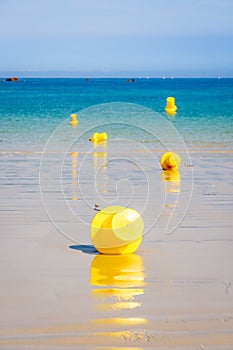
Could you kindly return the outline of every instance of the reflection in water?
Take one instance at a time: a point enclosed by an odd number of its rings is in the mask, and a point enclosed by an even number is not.
[[[96,347],[92,349],[95,350],[144,350],[140,347],[141,348],[137,347],[117,347],[119,346],[115,347],[116,346],[112,347],[108,347],[105,346],[101,347]]]
[[[96,287],[92,291],[92,295],[95,301],[95,309],[100,312],[100,316],[92,321],[99,332],[95,334],[101,337],[116,337],[121,340],[131,336],[131,331],[135,326],[136,331],[141,325],[144,330],[144,325],[148,323],[148,320],[137,313],[135,315],[135,310],[139,310],[142,306],[141,297],[144,293],[145,279],[143,261],[141,256],[135,254],[123,255],[113,255],[97,254],[92,261],[90,269],[90,284]],[[92,152],[97,192],[102,195],[107,192],[107,184],[108,180],[107,169],[107,159],[106,142],[95,146],[94,152]],[[111,328],[106,332],[106,327]],[[111,316],[108,315],[111,311]],[[121,330],[119,333],[119,327]]]
[[[94,169],[95,174],[97,191],[100,193],[106,193],[107,191],[107,143],[105,142],[100,143],[102,144],[96,144],[94,151],[92,152]]]
[[[77,200],[78,198],[78,194],[77,196],[78,190],[77,173],[77,164],[78,152],[71,152],[71,175],[72,179],[71,183],[72,187],[72,193],[71,200]]]
[[[116,312],[124,310],[131,310],[142,306],[141,302],[136,300],[137,296],[144,294],[144,288],[141,288],[145,285],[144,278],[144,271],[143,262],[141,256],[135,254],[125,255],[109,255],[97,254],[91,263],[90,274],[90,283],[95,286],[106,288],[93,289],[93,295],[99,299],[102,299],[105,303],[97,305],[97,309],[104,311],[112,310]],[[126,326],[127,325],[140,325],[148,322],[144,317],[127,317],[123,317],[103,318],[92,321],[99,324],[118,325]]]
[[[97,324],[118,325],[137,325],[144,324],[148,323],[146,319],[145,318],[137,317],[116,317],[114,318],[109,318],[103,319],[105,318],[94,320],[93,319],[93,323]]]
[[[121,288],[125,288],[145,285],[144,280],[143,264],[141,256],[135,254],[123,255],[111,255],[97,254],[93,260],[91,266],[91,274],[90,283],[97,286],[112,286]]]
[[[165,170],[167,171],[162,171],[161,175],[161,179],[167,183],[167,192],[174,193],[179,193],[180,191],[180,175],[178,169],[177,171]]]
[[[167,217],[169,217],[172,215],[174,208],[177,204],[178,197],[180,192],[180,174],[178,170],[174,171],[170,170],[166,170],[161,172],[161,178],[166,184],[166,200],[164,206],[165,210],[164,214],[167,222]]]

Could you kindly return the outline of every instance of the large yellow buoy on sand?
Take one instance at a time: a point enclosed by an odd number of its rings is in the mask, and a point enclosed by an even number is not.
[[[70,117],[70,124],[71,126],[75,126],[79,123],[78,122],[76,114],[71,114]]]
[[[175,115],[177,108],[175,104],[175,98],[173,97],[167,97],[166,102],[165,110],[167,114],[171,116]]]
[[[93,133],[93,134],[89,140],[90,141],[91,141],[96,144],[107,140],[108,136],[106,132],[100,133],[97,132]]]
[[[160,164],[163,170],[170,170],[175,171],[179,168],[181,161],[181,159],[179,155],[174,152],[165,152],[167,153],[163,154],[160,160]]]
[[[141,216],[137,211],[133,209],[120,206],[110,206],[103,209],[95,215],[91,223],[90,228],[90,237],[92,242],[95,247],[100,253],[107,254],[129,254],[134,252],[138,248],[140,244],[142,239],[142,235],[144,228],[144,224],[143,220]]]

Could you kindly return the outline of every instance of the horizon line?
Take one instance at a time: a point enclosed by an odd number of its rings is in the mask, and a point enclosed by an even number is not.
[[[125,76],[92,76],[88,75],[84,76],[46,76],[40,75],[42,76],[34,75],[36,76],[30,75],[31,76],[22,75],[24,76],[17,75],[18,80],[19,79],[131,79],[142,80],[159,79],[164,80],[185,79],[233,79],[233,76],[220,76],[216,75],[210,76],[191,76],[193,75],[187,76],[136,76],[129,76],[131,75]],[[0,73],[0,80],[11,78],[17,76],[15,74],[7,76],[1,76],[1,71]]]
[[[191,70],[189,71],[181,70],[174,71],[168,70],[159,71],[151,70],[97,70],[99,69],[93,70],[78,71],[76,70],[13,70],[0,70],[0,79],[9,78],[9,77],[18,76],[22,78],[94,78],[92,79],[99,78],[134,78],[138,79],[153,78],[163,79],[184,78],[233,78],[233,71],[229,70],[222,71],[210,70],[205,71],[203,70]]]

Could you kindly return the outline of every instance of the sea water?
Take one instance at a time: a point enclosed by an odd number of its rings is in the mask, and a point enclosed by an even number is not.
[[[134,208],[142,214],[145,222],[145,231],[153,232],[152,227],[159,227],[158,232],[163,234],[170,216],[175,219],[170,228],[175,228],[186,214],[191,198],[198,196],[197,202],[202,204],[202,212],[218,211],[224,200],[224,222],[228,222],[232,210],[230,201],[226,202],[231,192],[232,175],[231,171],[233,124],[232,97],[233,79],[136,79],[131,84],[125,79],[93,79],[89,81],[85,79],[22,79],[18,82],[0,82],[0,111],[1,131],[0,138],[2,185],[2,203],[7,211],[15,210],[20,216],[20,220],[25,220],[25,216],[21,217],[21,209],[30,202],[30,220],[37,220],[38,208],[41,198],[51,221],[58,224],[59,230],[72,239],[83,243],[87,243],[87,230],[93,216],[93,209],[96,203],[101,207],[120,204]],[[161,169],[158,158],[168,149],[180,154],[182,161],[180,172],[181,183],[173,180],[166,182],[161,180]],[[88,140],[95,131],[108,133],[108,144],[95,146]],[[167,116],[164,110],[167,96],[174,96],[178,111],[174,117]],[[186,216],[187,226],[201,225],[199,212],[192,210],[190,216]],[[73,129],[69,123],[71,113],[77,113],[78,125]],[[167,210],[166,217],[162,224],[162,229],[158,224],[163,208]],[[85,225],[77,230],[77,221]],[[209,214],[202,221],[209,224]],[[172,209],[176,207],[176,213],[171,216]],[[194,179],[192,173],[193,168],[195,173]]]
[[[28,79],[24,78],[16,82],[7,82],[3,80],[0,83],[0,150],[24,150],[41,151],[52,132],[63,122],[67,120],[67,130],[69,130],[69,117],[71,113],[77,113],[78,127],[81,134],[87,131],[86,120],[91,125],[113,124],[108,126],[109,138],[121,137],[127,139],[150,141],[150,137],[146,132],[143,138],[138,129],[123,127],[116,128],[116,122],[134,125],[139,119],[143,124],[146,130],[157,132],[153,128],[155,115],[148,113],[137,113],[129,118],[130,103],[146,107],[159,114],[175,127],[189,148],[196,147],[204,147],[215,149],[232,149],[233,123],[233,79],[136,79],[131,84],[125,79],[93,79],[89,81],[85,79]],[[121,108],[120,120],[116,120],[110,107],[108,115],[83,112],[87,109],[98,104],[115,103],[127,103],[125,109]],[[164,109],[168,95],[175,97],[177,112],[174,117],[167,116]],[[81,121],[78,115],[82,112]]]

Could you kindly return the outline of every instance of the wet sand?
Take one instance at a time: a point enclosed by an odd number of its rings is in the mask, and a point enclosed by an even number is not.
[[[167,196],[164,202],[165,209],[159,221],[144,238],[141,245],[135,254],[128,256],[106,256],[97,254],[90,244],[88,225],[75,217],[71,220],[66,219],[62,211],[60,194],[54,192],[48,207],[58,214],[62,228],[71,233],[71,237],[81,237],[81,244],[73,241],[60,233],[47,216],[40,196],[38,176],[41,154],[1,152],[1,190],[0,301],[1,312],[0,321],[0,349],[119,349],[210,349],[233,349],[233,240],[232,205],[233,201],[232,168],[232,152],[225,150],[204,152],[197,149],[192,152],[193,184],[191,203],[183,220],[172,234],[165,234],[164,224],[174,207],[180,187],[186,188],[185,182],[178,185],[176,180],[165,183],[161,178],[161,171],[157,165],[157,188],[153,189],[153,199],[147,213],[150,217],[165,192]],[[91,207],[87,215],[84,210],[83,201],[77,190],[76,161],[80,163],[80,155],[72,154],[64,170],[64,192],[71,207],[79,213],[79,218],[87,221],[95,213]],[[107,172],[99,183],[99,191],[112,196],[111,189],[111,176],[117,173],[115,167],[102,170]],[[87,167],[87,171],[106,156],[102,153],[94,155]],[[133,180],[141,194],[141,181],[139,176]],[[182,201],[175,215],[183,215]],[[153,172],[146,160],[144,169],[148,173]],[[139,197],[137,204],[139,208],[144,197]],[[181,179],[187,175],[181,169]],[[89,202],[94,205],[96,198],[92,198]]]

